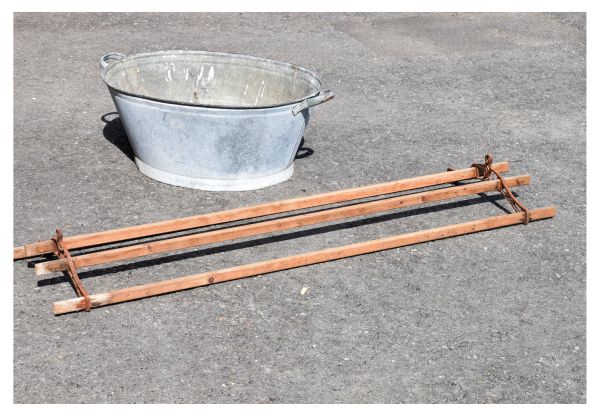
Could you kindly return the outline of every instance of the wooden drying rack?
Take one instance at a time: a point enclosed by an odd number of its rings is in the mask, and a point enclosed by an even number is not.
[[[367,186],[194,216],[76,236],[63,237],[59,228],[53,238],[13,248],[14,260],[54,253],[57,259],[35,264],[35,271],[38,275],[62,271],[67,272],[79,297],[54,303],[53,310],[55,315],[84,310],[88,311],[93,308],[253,276],[289,269],[415,244],[554,217],[557,209],[550,207],[528,210],[513,195],[509,188],[530,184],[530,175],[503,178],[500,174],[509,171],[509,162],[493,163],[491,156],[486,155],[485,164],[475,164],[468,168]],[[477,194],[498,190],[508,199],[516,212],[483,219],[311,252],[152,283],[91,295],[85,289],[77,273],[78,268],[100,265],[145,256],[311,225]],[[265,220],[245,225],[235,225],[225,228],[82,254],[70,254],[73,250],[159,235],[293,211],[430,187],[449,183],[449,187],[396,196],[308,213],[301,213],[283,218]],[[458,184],[458,181],[481,179],[476,183]],[[497,179],[491,179],[492,172]]]

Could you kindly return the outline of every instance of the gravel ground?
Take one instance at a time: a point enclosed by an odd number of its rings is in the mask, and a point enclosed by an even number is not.
[[[532,184],[518,192],[526,207],[558,206],[555,219],[271,274],[59,317],[51,313],[51,303],[75,296],[64,275],[34,276],[30,261],[14,262],[14,401],[20,403],[59,402],[462,402],[577,403],[586,402],[585,261],[585,147],[586,23],[582,14],[17,14],[14,19],[14,245],[49,237],[57,225],[72,235],[443,171],[449,166],[466,167],[490,151],[497,160],[511,160],[511,172],[532,174]],[[315,109],[305,136],[305,157],[297,159],[294,178],[277,186],[249,192],[211,193],[164,185],[141,175],[130,158],[130,150],[108,92],[99,76],[98,59],[105,52],[135,53],[163,49],[190,49],[241,52],[315,67],[337,98]],[[91,293],[462,221],[503,213],[508,204],[494,195],[472,197],[458,203],[400,211],[386,216],[286,232],[275,238],[251,239],[80,272]]]

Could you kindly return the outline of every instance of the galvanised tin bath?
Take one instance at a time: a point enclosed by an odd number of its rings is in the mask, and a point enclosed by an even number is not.
[[[135,162],[141,172],[157,181],[190,188],[220,191],[235,191],[261,188],[285,181],[293,175],[293,162],[309,118],[309,108],[329,100],[335,95],[330,91],[322,91],[320,78],[311,70],[288,63],[238,54],[198,51],[163,51],[127,56],[112,52],[101,57],[102,77],[108,87],[135,155]]]

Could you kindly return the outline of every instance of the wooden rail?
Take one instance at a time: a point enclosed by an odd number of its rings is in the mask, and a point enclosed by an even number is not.
[[[521,223],[525,221],[525,213],[520,212],[481,219],[464,223],[436,228],[338,247],[229,268],[116,290],[90,296],[92,308],[149,297],[212,284],[325,262],[395,248],[507,226]],[[84,298],[81,297],[53,303],[53,311],[56,315],[83,310],[85,306]],[[555,207],[546,207],[529,211],[531,221],[554,217],[556,212]]]
[[[306,214],[206,232],[119,248],[106,250],[72,257],[72,261],[77,268],[109,263],[144,256],[188,248],[272,232],[359,216],[411,206],[476,194],[500,189],[500,184],[498,180],[490,180],[476,183],[456,186],[363,203]],[[36,264],[35,271],[37,275],[69,270],[67,259],[60,259]],[[526,185],[531,181],[528,174],[504,179],[507,185],[511,187]]]
[[[405,179],[379,184],[347,189],[323,194],[302,197],[247,207],[146,224],[94,233],[75,236],[65,237],[63,241],[63,246],[70,250],[174,232],[235,221],[342,202],[374,196],[399,192],[448,183],[477,178],[479,173],[477,168],[472,167],[464,169]],[[13,248],[13,256],[15,260],[54,252],[56,248],[53,240],[45,240]],[[501,162],[492,165],[497,172],[506,172],[509,168],[508,162]]]

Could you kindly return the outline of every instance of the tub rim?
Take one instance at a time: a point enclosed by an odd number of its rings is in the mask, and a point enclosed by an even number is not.
[[[102,67],[101,75],[103,81],[109,89],[125,95],[153,102],[158,102],[183,106],[204,108],[211,109],[234,110],[257,110],[282,107],[300,103],[323,93],[321,89],[321,80],[318,74],[314,71],[303,66],[274,59],[259,57],[252,55],[237,53],[197,50],[188,50],[179,49],[175,50],[165,50],[140,53],[128,56],[117,53],[107,53],[100,58],[100,63],[105,62],[107,65]],[[113,86],[106,80],[106,75],[109,70],[124,60],[134,60],[141,57],[163,55],[166,54],[185,54],[198,55],[221,56],[229,56],[234,55],[238,57],[249,58],[256,61],[266,61],[279,66],[288,67],[301,71],[311,76],[317,81],[318,87],[315,93],[300,97],[294,100],[274,105],[254,106],[250,107],[246,106],[235,106],[211,105],[178,101],[158,98],[130,92],[124,90]],[[105,57],[116,56],[119,58],[107,63]]]

